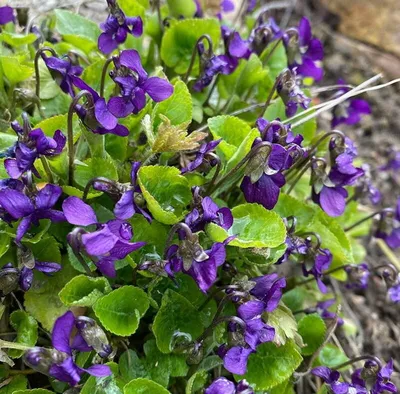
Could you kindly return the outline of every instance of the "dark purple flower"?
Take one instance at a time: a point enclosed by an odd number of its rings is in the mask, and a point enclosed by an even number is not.
[[[18,227],[16,235],[16,242],[19,243],[24,235],[29,229],[32,223],[38,225],[40,219],[49,219],[53,222],[60,222],[65,220],[64,214],[62,212],[52,209],[58,200],[62,193],[62,189],[58,186],[50,184],[47,184],[44,188],[38,191],[36,195],[30,198],[19,190],[7,189],[0,190],[0,206],[15,220],[22,219]]]
[[[351,384],[343,382],[339,382],[340,377],[340,373],[337,371],[324,366],[320,366],[315,368],[311,372],[312,374],[321,378],[330,388],[333,394],[345,394],[350,393],[349,389],[355,387]],[[362,393],[357,391],[357,393]]]
[[[400,151],[395,150],[394,148],[390,148],[390,149],[387,155],[388,156],[388,160],[386,164],[380,167],[380,169],[385,170],[389,170],[398,171],[400,168]]]
[[[15,158],[9,158],[5,160],[4,165],[10,177],[16,179],[29,170],[33,171],[38,178],[40,176],[34,166],[35,160],[41,156],[52,157],[61,153],[66,143],[66,138],[60,130],[55,131],[53,138],[46,136],[41,129],[27,130],[25,132],[19,124],[13,122],[12,127],[16,132],[18,137],[18,141],[15,147],[14,154]]]
[[[297,70],[295,71],[305,77],[311,77],[317,81],[321,80],[323,76],[323,69],[318,67],[317,62],[322,60],[324,55],[323,48],[321,41],[313,37],[309,20],[304,17],[301,20],[297,29],[297,33],[287,32],[284,35],[284,42],[288,58],[289,67]]]
[[[205,55],[205,50],[204,46],[201,42],[198,46],[198,51],[200,59],[201,69],[200,74],[196,80],[193,86],[193,90],[199,92],[201,91],[211,84],[215,76],[219,74],[230,74],[229,59],[224,55],[217,55],[211,54],[211,56]]]
[[[74,96],[73,83],[71,76],[75,76],[77,77],[81,75],[83,71],[83,67],[73,65],[70,59],[61,59],[55,56],[49,57],[42,53],[41,55],[52,77],[57,83],[60,87],[62,91],[68,94],[73,97]]]
[[[397,389],[395,385],[390,381],[391,376],[393,372],[393,361],[391,358],[388,363],[378,372],[375,384],[372,389],[371,393],[374,394],[380,394],[386,392],[386,391],[392,393],[397,393]]]
[[[75,363],[74,358],[73,351],[89,351],[93,350],[78,332],[71,340],[71,335],[76,326],[76,319],[72,312],[68,311],[56,320],[53,328],[52,339],[53,350],[35,347],[27,351],[25,355],[25,361],[33,368],[48,374],[58,380],[66,382],[72,386],[77,385],[85,372],[96,377],[104,377],[111,375],[111,370],[108,366],[96,364],[86,369],[81,368]]]
[[[62,207],[67,221],[74,225],[83,226],[96,225],[98,229],[90,233],[86,232],[81,235],[80,243],[85,252],[94,259],[95,264],[102,273],[110,277],[115,277],[116,273],[114,263],[118,260],[124,259],[127,255],[145,245],[145,242],[129,242],[133,236],[133,231],[131,225],[127,222],[117,219],[111,220],[104,224],[98,223],[96,215],[92,208],[77,197],[71,196],[64,201]],[[68,240],[70,244],[73,242],[70,234]]]
[[[204,162],[208,154],[215,150],[215,149],[221,141],[221,139],[217,140],[214,140],[207,143],[201,145],[198,151],[196,152],[194,160],[190,162],[185,166],[187,167],[182,168],[181,173],[183,174],[187,172],[191,172],[195,170],[201,166]],[[211,160],[210,164],[213,165],[213,160]]]
[[[251,54],[250,46],[248,41],[242,39],[239,33],[231,29],[227,26],[223,25],[221,28],[221,31],[224,42],[225,50],[225,55],[222,56],[223,60],[227,63],[226,69],[225,67],[222,73],[227,74],[234,72],[239,63],[239,59],[248,59]]]
[[[207,223],[214,223],[227,230],[233,225],[233,217],[230,209],[226,207],[220,208],[218,206],[211,198],[207,196],[203,198],[199,195],[199,188],[195,187],[193,192],[196,205],[191,212],[189,212],[185,218],[185,222],[193,232],[203,231]]]
[[[80,119],[91,131],[97,134],[113,134],[125,137],[129,135],[129,130],[124,126],[119,124],[117,117],[114,116],[109,109],[105,99],[101,97],[97,92],[88,85],[81,79],[75,76],[71,76],[74,85],[81,90],[86,90],[91,94],[93,102],[86,105],[76,105],[76,111]]]
[[[311,99],[305,95],[303,91],[300,88],[296,76],[296,71],[287,69],[278,76],[279,80],[277,87],[277,91],[279,95],[284,103],[286,107],[286,116],[289,118],[296,114],[298,108],[300,105],[303,109],[307,109],[311,101]]]
[[[329,145],[331,157],[331,168],[328,175],[322,175],[318,174],[318,164],[312,165],[312,171],[314,172],[313,189],[312,195],[313,201],[320,205],[323,210],[330,216],[334,217],[343,214],[346,206],[346,200],[348,193],[344,186],[353,186],[357,180],[364,175],[364,171],[360,168],[354,166],[353,161],[357,156],[357,150],[352,141],[346,137],[344,144],[337,144],[333,138]]]
[[[375,237],[383,239],[392,249],[396,249],[400,247],[400,197],[397,201],[396,209],[393,216],[391,217],[386,213],[382,213],[378,228],[374,235]]]
[[[14,11],[12,7],[8,6],[2,6],[4,7],[0,7],[0,25],[4,25],[10,22],[16,23],[15,22]]]
[[[267,209],[272,209],[276,204],[279,198],[280,190],[286,183],[285,178],[282,171],[289,169],[294,162],[294,155],[298,155],[302,151],[301,144],[303,137],[300,135],[294,137],[289,127],[284,130],[278,125],[269,122],[263,119],[258,119],[257,124],[261,134],[261,138],[257,138],[253,144],[253,148],[260,144],[262,141],[271,142],[272,151],[263,159],[263,152],[259,152],[254,158],[254,166],[251,161],[248,163],[249,173],[245,175],[241,184],[241,189],[247,202],[262,204]],[[280,134],[284,131],[284,135]]]
[[[346,284],[346,288],[351,289],[366,289],[368,286],[368,282],[370,274],[369,267],[365,262],[356,266],[351,266],[344,268],[348,275],[348,280]]]
[[[337,125],[342,124],[352,125],[358,123],[361,119],[362,115],[366,115],[371,113],[371,109],[368,102],[366,100],[360,99],[350,98],[350,99],[336,106],[333,111],[333,116],[331,124],[332,128],[335,128]],[[344,87],[337,91],[335,98],[341,96],[350,90],[350,88],[346,88]],[[339,85],[346,85],[345,81],[340,79],[338,82]]]
[[[201,250],[201,253],[197,253],[192,259],[189,265],[185,264],[185,257],[181,255],[179,246],[175,244],[170,246],[167,252],[167,258],[168,262],[165,269],[169,276],[173,277],[174,274],[181,271],[191,276],[195,280],[201,291],[206,293],[211,286],[213,285],[217,278],[217,271],[218,267],[224,264],[226,257],[226,253],[225,246],[231,241],[232,237],[229,237],[228,239],[221,243],[220,242],[214,243],[210,249],[205,251]]]
[[[139,199],[143,200],[141,189],[137,183],[137,174],[141,164],[140,162],[132,162],[131,173],[131,183],[126,188],[118,202],[116,204],[114,210],[115,217],[118,219],[125,220],[130,218],[136,213],[143,215],[147,221],[151,222],[152,220],[151,214],[145,209],[140,206],[141,205],[136,203]]]
[[[33,270],[41,272],[49,276],[61,270],[61,265],[57,263],[51,262],[43,262],[35,260],[34,266],[32,269],[25,266],[21,269],[21,272],[19,280],[19,284],[20,288],[24,291],[28,291],[32,285],[33,277]]]
[[[325,285],[322,281],[323,274],[330,266],[332,262],[333,257],[330,251],[327,249],[318,248],[318,249],[314,255],[314,259],[311,259],[311,261],[307,261],[308,259],[303,264],[303,272],[306,277],[310,275],[314,276],[317,282],[319,288],[322,293],[326,293],[327,289]],[[311,262],[312,264],[311,268],[307,267]]]
[[[108,2],[110,14],[108,16],[106,22],[99,24],[103,32],[98,39],[98,44],[99,50],[105,54],[108,54],[114,51],[118,46],[126,41],[128,34],[131,34],[137,37],[141,36],[143,32],[143,23],[141,17],[126,17],[115,1],[109,0]]]
[[[250,290],[250,294],[255,297],[259,300],[263,302],[265,311],[270,312],[274,311],[277,307],[281,299],[282,295],[282,291],[286,286],[286,282],[285,278],[279,278],[278,274],[275,273],[254,278],[250,280],[256,283],[254,287]]]
[[[149,77],[142,65],[140,56],[137,50],[128,50],[122,51],[119,57],[114,59],[115,69],[113,73],[113,80],[120,86],[121,95],[110,99],[107,106],[109,111],[117,118],[122,118],[127,116],[132,113],[136,114],[142,110],[146,104],[146,94],[150,96],[155,102],[160,102],[165,100],[171,96],[173,92],[173,86],[167,80],[157,77]]]
[[[330,311],[329,308],[335,304],[337,302],[335,298],[332,298],[327,300],[321,301],[317,303],[316,308],[317,311],[323,319],[333,320],[337,319],[337,323],[339,327],[340,326],[344,324],[344,322],[342,318],[335,313]]]
[[[248,358],[250,354],[256,351],[258,345],[267,342],[273,341],[275,334],[275,329],[264,322],[261,316],[265,309],[265,304],[261,301],[256,300],[254,301],[248,301],[240,306],[238,309],[238,317],[243,320],[245,324],[243,335],[244,342],[243,345],[232,346],[223,356],[224,362],[224,366],[229,372],[241,375],[246,374]],[[243,330],[243,327],[238,327],[237,323],[231,323],[228,329],[232,332],[238,330]]]
[[[248,41],[251,52],[255,53],[259,56],[262,54],[269,44],[281,38],[283,34],[279,26],[276,22],[274,18],[270,17],[267,21],[261,21],[256,27],[252,29]]]

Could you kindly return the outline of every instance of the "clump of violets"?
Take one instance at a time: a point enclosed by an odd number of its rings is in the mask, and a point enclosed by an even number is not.
[[[75,317],[73,313],[69,311],[56,320],[52,333],[52,349],[37,347],[32,348],[26,352],[24,358],[26,363],[31,367],[60,381],[66,382],[75,387],[80,381],[82,376],[86,373],[96,377],[103,377],[111,375],[111,369],[105,365],[96,364],[85,369],[78,366],[75,361],[74,351],[92,351],[93,347],[87,343],[84,336],[81,331],[84,327],[80,319]],[[104,345],[103,356],[108,355],[111,351],[107,341]],[[75,334],[71,339],[72,333],[77,330]],[[103,332],[102,338],[107,339]]]
[[[143,23],[141,17],[127,17],[118,5],[116,0],[107,0],[109,10],[109,14],[106,21],[100,25],[103,32],[98,39],[98,44],[99,50],[105,54],[109,54],[112,52],[125,42],[129,34],[139,38],[143,33]]]
[[[303,153],[301,145],[303,138],[301,135],[294,136],[289,127],[282,124],[279,120],[271,122],[261,118],[257,120],[257,126],[261,136],[255,139],[252,149],[256,149],[260,148],[254,156],[249,162],[247,166],[245,175],[241,184],[241,189],[245,197],[246,201],[259,203],[267,209],[272,209],[277,203],[281,189],[286,183],[285,176],[283,172],[291,167],[294,163]],[[271,144],[261,148],[262,142]]]

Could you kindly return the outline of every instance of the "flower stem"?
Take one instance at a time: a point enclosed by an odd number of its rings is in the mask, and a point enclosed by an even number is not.
[[[85,203],[87,199],[87,197],[91,188],[96,182],[103,183],[109,185],[113,185],[116,183],[115,182],[110,180],[110,179],[103,177],[96,177],[89,180],[85,187],[82,198],[82,199]]]
[[[114,59],[114,57],[111,57],[106,60],[103,66],[101,76],[100,87],[99,94],[100,92],[100,97],[104,97],[105,79],[108,68],[110,64]]]
[[[269,147],[269,153],[267,154],[270,154],[272,150],[272,145],[268,142],[264,141],[259,144],[253,147],[247,155],[233,168],[224,176],[220,179],[217,183],[209,192],[210,194],[216,190],[220,185],[224,183],[225,180],[233,177],[241,168],[244,165],[253,157],[257,154],[260,149],[264,147]]]
[[[389,208],[385,208],[385,209],[378,211],[376,211],[372,213],[364,218],[358,221],[352,225],[344,229],[345,232],[351,231],[351,230],[369,220],[378,215],[382,215],[386,213],[393,213],[393,209]]]
[[[183,79],[183,82],[187,83],[188,79],[193,68],[197,53],[198,49],[198,45],[205,39],[208,43],[208,52],[207,56],[211,56],[213,52],[213,46],[211,38],[208,34],[202,34],[198,39],[193,49],[191,58],[189,66],[187,71]]]
[[[23,351],[27,350],[31,348],[31,346],[28,346],[18,343],[6,341],[0,339],[0,349],[10,349],[23,350]]]
[[[218,177],[222,166],[220,158],[215,154],[211,152],[212,153],[208,153],[208,156],[210,156],[215,160],[217,161],[216,168],[213,177],[209,183],[205,192],[205,195],[209,195],[211,190],[212,190],[214,183],[215,185],[216,180]]]
[[[369,355],[366,355],[362,356],[356,357],[333,368],[333,369],[337,370],[353,364],[360,361],[367,360],[371,360],[377,363],[379,370],[382,368],[382,364],[380,359],[378,357]]]
[[[39,63],[39,59],[43,52],[50,52],[53,56],[57,57],[57,54],[52,48],[48,47],[43,47],[38,50],[35,55],[34,61],[35,73],[36,84],[36,88],[35,92],[37,97],[40,99],[40,80]]]
[[[54,180],[52,172],[50,168],[47,160],[45,156],[41,155],[40,158],[42,164],[47,176],[49,184],[50,183],[54,183]]]
[[[90,92],[86,90],[82,90],[74,97],[70,105],[68,112],[68,127],[67,131],[68,143],[68,184],[73,186],[74,180],[74,151],[73,130],[73,115],[75,111],[75,107],[83,96],[93,101],[93,98]]]
[[[381,239],[377,239],[376,241],[378,246],[381,250],[386,256],[392,264],[396,267],[399,272],[400,270],[400,262],[396,256],[392,251],[387,245],[385,241]]]

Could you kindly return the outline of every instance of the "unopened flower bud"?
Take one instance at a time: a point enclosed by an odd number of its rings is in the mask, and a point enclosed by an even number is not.
[[[32,251],[28,248],[24,246],[17,248],[17,256],[18,264],[20,268],[25,267],[31,269],[35,268],[35,259]]]
[[[9,294],[13,291],[18,287],[18,283],[20,276],[20,272],[17,268],[13,268],[11,264],[7,264],[7,265],[3,267],[0,271],[0,297],[3,297]]]
[[[26,352],[24,356],[24,361],[28,366],[37,371],[44,374],[48,375],[50,367],[54,364],[59,364],[63,362],[68,356],[66,353],[62,353],[55,349],[50,349],[39,347],[33,347]]]

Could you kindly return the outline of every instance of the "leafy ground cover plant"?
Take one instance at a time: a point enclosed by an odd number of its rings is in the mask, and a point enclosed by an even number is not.
[[[374,208],[382,197],[357,155],[356,143],[335,127],[354,124],[371,111],[368,102],[357,97],[375,78],[354,89],[343,81],[324,89],[333,92],[330,101],[316,105],[314,84],[323,80],[323,48],[305,17],[295,26],[284,29],[257,4],[243,2],[234,20],[228,17],[235,7],[229,0],[211,6],[189,0],[160,2],[108,0],[109,15],[100,26],[68,10],[57,10],[38,27],[24,28],[12,7],[1,7],[0,150],[0,263],[0,346],[1,372],[0,393],[86,393],[127,394],[199,393],[212,394],[366,393],[377,394],[398,391],[391,380],[393,361],[365,354],[349,359],[333,335],[354,335],[354,326],[341,309],[332,282],[343,281],[349,290],[365,289],[373,277],[388,285],[388,302],[400,302],[400,281],[396,265],[371,266],[365,263],[365,236],[375,237],[389,257],[400,244],[400,207]],[[332,130],[317,130],[316,115],[332,109]]]

